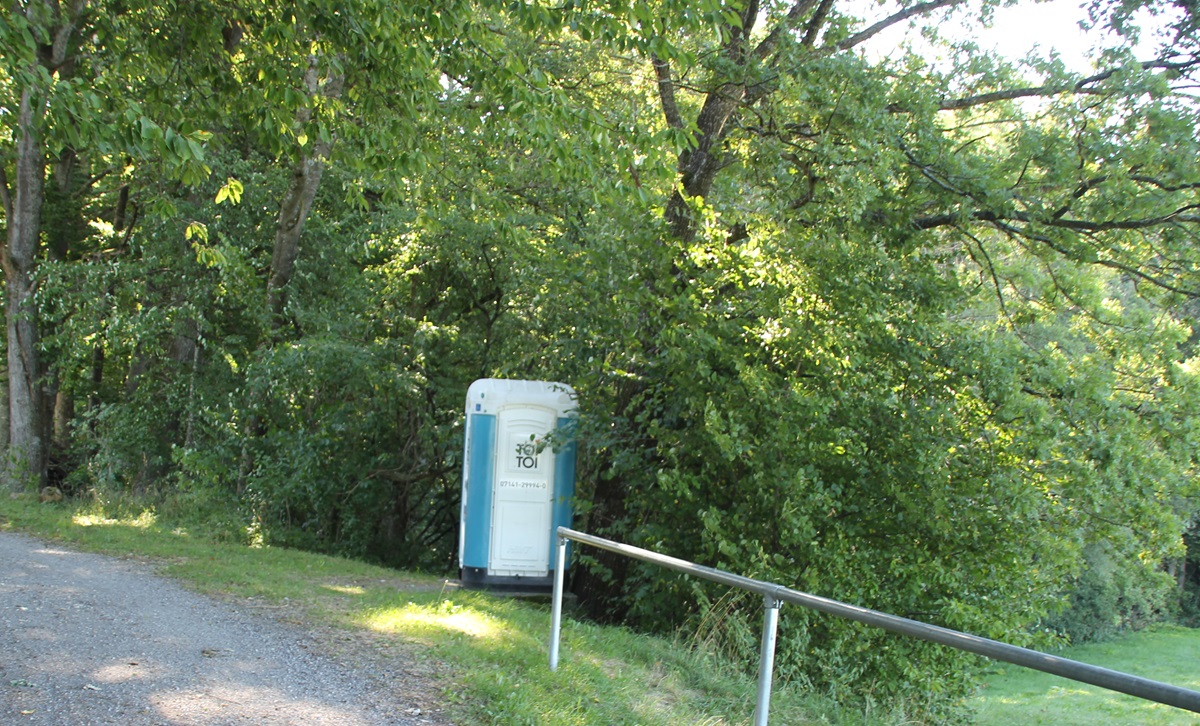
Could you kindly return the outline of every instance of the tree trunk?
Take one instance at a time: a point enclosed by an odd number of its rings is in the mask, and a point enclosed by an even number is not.
[[[137,391],[141,383],[142,377],[149,371],[151,364],[150,358],[146,353],[140,341],[135,347],[131,362],[125,378],[124,389],[125,398],[128,398]]]
[[[54,399],[52,443],[55,449],[60,452],[70,447],[75,410],[74,397],[60,388],[57,392]]]
[[[274,245],[270,277],[268,281],[267,293],[273,328],[282,327],[282,315],[286,299],[286,288],[292,277],[296,260],[298,256],[300,236],[324,171],[324,162],[320,157],[306,156],[294,165],[292,180],[282,202]]]
[[[330,150],[330,144],[317,138],[312,144],[310,153],[303,154],[293,168],[292,180],[281,204],[267,289],[268,305],[272,318],[272,327],[275,331],[283,325],[282,315],[286,301],[286,287],[292,278],[299,251],[300,236],[320,183]],[[320,93],[329,98],[340,96],[344,79],[336,75],[327,77],[322,85],[318,67],[318,58],[311,56],[304,80],[306,90],[310,96]],[[303,108],[297,114],[298,125],[302,127],[311,120],[311,109]]]
[[[740,22],[724,27],[725,40],[720,54],[730,67],[731,78],[708,93],[695,121],[695,145],[683,151],[678,158],[679,187],[668,200],[663,215],[673,238],[686,242],[695,238],[696,227],[688,199],[707,197],[722,166],[721,147],[740,108],[752,106],[773,92],[778,84],[767,79],[777,72],[777,51],[786,38],[801,38],[800,45],[812,48],[825,25],[834,0],[794,0],[787,14],[765,35],[753,32],[761,8],[758,0],[749,0],[742,6]],[[668,125],[682,129],[685,125],[675,100],[675,84],[668,61],[655,57],[654,62],[662,108]],[[763,66],[757,75],[751,72],[755,63]],[[755,46],[751,41],[752,37],[760,37]],[[932,5],[921,12],[932,10]]]
[[[170,355],[174,363],[174,375],[183,375],[185,370],[188,381],[188,395],[182,403],[182,411],[177,409],[172,412],[168,428],[171,443],[180,443],[186,448],[190,448],[194,442],[194,400],[196,380],[202,355],[200,343],[200,324],[194,319],[189,318],[183,323],[184,329],[177,333],[171,347]]]
[[[10,436],[10,427],[9,422],[10,418],[9,399],[9,381],[6,358],[0,362],[0,462],[7,462]],[[0,464],[0,472],[4,465]]]
[[[16,178],[8,224],[7,248],[2,258],[6,283],[6,318],[10,416],[9,458],[7,474],[9,486],[15,490],[43,485],[46,474],[46,449],[43,433],[45,429],[37,312],[33,279],[39,241],[44,188],[45,162],[38,131],[42,116],[41,103],[34,98],[30,88],[22,90],[17,122]]]
[[[87,403],[87,411],[89,419],[94,427],[94,416],[100,403],[100,390],[103,383],[105,360],[105,348],[100,344],[93,346],[91,366],[91,386]]]
[[[74,149],[64,147],[50,169],[50,184],[45,188],[42,206],[42,235],[46,258],[56,262],[66,261],[70,250],[87,236],[83,210],[79,198],[79,157]],[[47,408],[42,417],[45,428],[42,440],[50,443],[46,453],[47,465],[51,478],[64,476],[65,451],[69,447],[75,412],[74,395],[68,390],[62,390],[62,372],[45,365],[48,370],[42,372],[43,401]],[[43,320],[39,335],[53,336],[56,330]]]
[[[39,324],[34,281],[39,249],[45,191],[46,154],[40,129],[45,120],[46,99],[38,96],[37,85],[45,74],[69,73],[72,65],[70,40],[86,7],[85,0],[69,2],[16,3],[15,11],[26,16],[28,39],[37,43],[36,59],[31,58],[27,76],[19,81],[20,98],[15,127],[16,144],[15,163],[16,176],[10,196],[7,180],[0,178],[8,228],[5,248],[0,256],[5,275],[9,421],[8,454],[5,470],[9,486],[16,491],[34,485],[43,486],[46,479],[47,449],[51,415],[43,388],[45,372],[39,355]]]
[[[666,206],[664,215],[672,236],[676,239],[684,242],[691,241],[695,234],[695,222],[686,198],[704,198],[709,194],[720,166],[719,146],[727,132],[727,123],[739,107],[745,94],[744,86],[733,84],[725,84],[717,90],[710,93],[696,120],[696,145],[680,154],[678,165],[680,176],[680,188],[673,193]]]

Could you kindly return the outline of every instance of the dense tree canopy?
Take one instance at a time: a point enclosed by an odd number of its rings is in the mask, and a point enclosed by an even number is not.
[[[1087,22],[1113,31],[1083,74],[1058,60],[997,58],[949,29],[986,22],[996,4],[974,0],[852,4],[837,0],[386,4],[320,0],[276,8],[253,3],[30,2],[9,3],[0,16],[0,180],[5,232],[8,482],[15,488],[49,481],[79,495],[155,494],[223,512],[229,537],[334,550],[408,566],[449,568],[458,516],[462,397],[473,378],[493,376],[567,380],[580,392],[580,525],[591,531],[863,605],[1012,641],[1087,634],[1164,615],[1195,585],[1196,480],[1200,197],[1195,10],[1189,4],[1092,2]],[[947,712],[970,684],[962,657],[792,610],[785,615],[782,673],[834,691],[902,694],[933,715]],[[754,651],[754,608],[695,583],[599,557],[575,580],[586,603],[644,627],[679,627],[732,652]],[[922,44],[881,52],[873,44],[885,29],[924,27]],[[1134,56],[1132,41],[1149,10],[1159,18],[1154,55]]]

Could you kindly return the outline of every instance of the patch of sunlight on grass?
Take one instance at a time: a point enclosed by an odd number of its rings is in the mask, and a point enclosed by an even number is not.
[[[326,584],[322,584],[320,587],[327,590],[341,594],[350,595],[361,596],[366,594],[366,590],[362,587],[358,586],[343,586]]]
[[[438,603],[423,605],[410,602],[402,606],[381,608],[360,616],[360,624],[377,631],[403,633],[409,635],[439,635],[447,633],[460,633],[473,638],[492,640],[505,635],[509,629],[487,614],[444,600]]]
[[[81,527],[106,526],[119,526],[134,527],[142,529],[148,529],[154,525],[157,518],[152,509],[146,509],[135,518],[110,518],[99,514],[87,513],[78,513],[72,516],[72,522]]]
[[[1094,689],[1081,687],[1060,687],[1056,686],[1049,689],[1045,697],[1051,699],[1061,698],[1082,697],[1087,698],[1096,696],[1104,692],[1098,692]]]

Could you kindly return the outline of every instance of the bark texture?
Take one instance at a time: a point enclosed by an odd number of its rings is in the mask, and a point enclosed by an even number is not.
[[[38,352],[39,335],[33,278],[40,235],[41,215],[44,192],[45,163],[39,131],[41,115],[31,89],[27,88],[22,92],[17,122],[16,171],[3,265],[6,281],[6,320],[10,415],[9,454],[7,476],[11,489],[23,489],[31,484],[42,485],[46,474],[46,455],[43,393],[41,389],[41,363]]]
[[[44,207],[47,154],[43,138],[46,106],[39,85],[43,70],[52,75],[71,70],[71,38],[87,4],[82,0],[66,4],[53,0],[38,0],[16,6],[16,11],[23,14],[38,41],[36,57],[13,84],[21,90],[15,129],[15,175],[10,192],[8,180],[1,178],[8,231],[1,260],[6,282],[6,316],[9,420],[8,455],[4,466],[9,487],[16,489],[45,484],[53,398],[44,390],[45,372],[39,353],[40,334],[35,281]]]
[[[319,186],[330,151],[330,144],[317,138],[312,144],[308,153],[303,154],[293,167],[291,183],[282,200],[274,244],[270,275],[268,280],[267,297],[274,327],[281,327],[283,310],[286,303],[286,289],[292,278],[299,253],[301,235]],[[305,76],[305,87],[310,98],[318,94],[334,99],[342,93],[343,78],[336,74],[322,77],[317,57],[311,57]],[[301,128],[311,121],[312,110],[306,106],[297,113],[297,123]]]

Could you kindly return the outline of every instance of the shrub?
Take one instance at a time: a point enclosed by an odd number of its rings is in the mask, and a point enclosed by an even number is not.
[[[1077,643],[1109,639],[1127,630],[1137,630],[1170,617],[1174,614],[1178,596],[1177,585],[1168,574],[1155,568],[1125,564],[1129,559],[1118,560],[1108,544],[1092,544],[1084,549],[1084,568],[1076,580],[1064,611],[1046,621],[1046,626]]]

